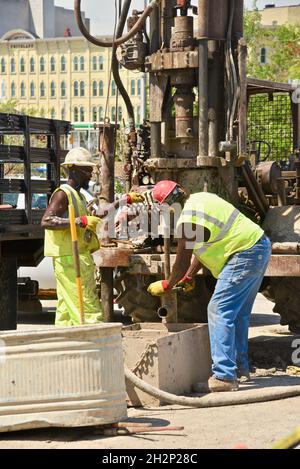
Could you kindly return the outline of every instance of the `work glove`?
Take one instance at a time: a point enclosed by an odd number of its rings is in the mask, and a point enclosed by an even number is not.
[[[135,192],[131,192],[127,194],[126,193],[127,200],[127,204],[130,205],[134,203],[140,203],[144,202],[145,199],[143,195]]]
[[[81,216],[76,219],[76,224],[83,228],[87,229],[95,233],[96,233],[96,229],[98,224],[100,221],[99,217],[91,216]]]
[[[166,292],[168,288],[168,281],[166,280],[163,280],[155,282],[151,284],[150,284],[147,290],[152,296],[161,296],[166,293]]]
[[[186,275],[175,285],[176,289],[178,287],[183,289],[181,290],[185,293],[188,293],[194,290],[195,286],[195,282],[194,278],[187,275]]]

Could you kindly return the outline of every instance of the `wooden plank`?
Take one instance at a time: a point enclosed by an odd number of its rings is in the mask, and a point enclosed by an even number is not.
[[[132,249],[108,248],[102,248],[95,253],[94,252],[94,257],[95,263],[97,267],[106,267],[115,268],[116,266],[123,267],[128,267],[130,264],[130,257],[132,253]]]

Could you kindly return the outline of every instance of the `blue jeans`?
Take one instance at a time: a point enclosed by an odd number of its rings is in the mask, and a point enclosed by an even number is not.
[[[254,246],[244,251],[234,254],[227,262],[219,276],[214,293],[208,306],[208,321],[211,351],[213,365],[212,369],[214,376],[220,379],[235,380],[237,369],[243,373],[249,372],[248,351],[248,332],[250,316],[255,299],[265,273],[271,253],[271,241],[264,235]]]

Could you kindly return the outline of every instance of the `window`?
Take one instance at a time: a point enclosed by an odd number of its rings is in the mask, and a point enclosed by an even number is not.
[[[136,111],[137,119],[137,123],[140,124],[141,119],[140,106],[137,106],[137,113]]]
[[[93,107],[92,112],[92,119],[95,123],[97,120],[97,108],[95,107]]]
[[[100,106],[99,109],[99,120],[100,122],[104,120],[104,116],[103,107]]]
[[[13,99],[16,95],[16,89],[15,84],[13,81],[11,84],[11,96]]]
[[[53,107],[51,110],[50,116],[51,114],[51,119],[55,119],[56,115],[55,110]]]
[[[65,108],[62,108],[61,111],[61,120],[65,120],[66,116]]]
[[[97,87],[97,82],[95,81],[93,81],[92,88],[92,95],[93,97],[97,96],[98,86]]]
[[[61,59],[61,72],[66,72],[66,61],[65,56],[62,56]]]
[[[56,94],[56,88],[55,83],[56,82],[52,81],[50,87],[50,94],[51,98],[54,98]]]
[[[104,88],[103,81],[100,81],[99,84],[99,96],[104,96]]]
[[[141,82],[140,78],[137,82],[137,95],[140,96],[141,94]]]
[[[23,80],[21,83],[21,98],[24,98],[25,96],[25,84]]]
[[[85,65],[85,60],[83,56],[81,56],[80,59],[80,71],[84,71]]]
[[[84,122],[85,118],[85,111],[83,107],[81,107],[80,110],[80,121],[83,122]]]
[[[132,96],[135,95],[135,80],[131,80],[131,84],[130,88],[131,90],[131,94]]]
[[[35,61],[34,57],[31,57],[30,60],[30,73],[35,73]]]
[[[56,71],[56,62],[54,57],[52,56],[50,60],[50,72],[53,73]]]
[[[42,97],[40,98],[45,97],[45,85],[43,81],[42,81],[40,85],[40,97]]]
[[[45,61],[44,57],[41,57],[40,60],[40,73],[45,73]]]
[[[74,122],[78,122],[78,107],[75,107],[74,109],[73,118]]]
[[[104,70],[104,60],[102,56],[99,56],[99,69],[100,71]]]
[[[76,55],[73,60],[73,71],[78,71],[78,58]]]
[[[35,95],[35,86],[33,81],[31,81],[30,86],[30,97],[32,97],[32,99]]]
[[[25,73],[25,59],[22,57],[20,60],[20,73]]]
[[[112,107],[111,112],[111,118],[112,122],[115,122],[116,120],[116,107]]]
[[[65,98],[66,96],[66,85],[65,81],[62,81],[61,84],[61,98]]]
[[[78,97],[79,93],[78,95],[78,83],[79,82],[75,81],[73,86],[74,96],[74,97]]]
[[[260,63],[262,64],[266,64],[267,62],[267,51],[265,47],[262,47],[260,51]]]
[[[114,80],[112,82],[112,96],[116,96],[116,84]]]
[[[92,61],[92,69],[93,71],[97,71],[97,57],[95,56],[93,56]]]
[[[1,85],[1,98],[5,98],[5,84],[4,80],[2,80]]]
[[[122,121],[122,116],[123,118],[122,113],[122,107],[118,107],[118,120],[119,122]]]
[[[2,58],[1,61],[1,73],[6,73],[6,62],[4,58]]]
[[[80,83],[80,96],[83,97],[85,96],[85,84],[82,80]]]
[[[15,73],[16,71],[16,63],[14,58],[12,58],[10,62],[10,71],[11,73]]]

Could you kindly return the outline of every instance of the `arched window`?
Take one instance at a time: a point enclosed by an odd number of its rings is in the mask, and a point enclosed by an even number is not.
[[[93,71],[97,71],[97,57],[95,56],[93,56],[92,61],[92,69]]]
[[[83,56],[81,56],[80,59],[80,71],[84,71],[85,65],[85,60]]]
[[[99,120],[101,123],[104,119],[104,113],[103,108],[101,105],[99,108]]]
[[[116,120],[116,107],[112,107],[111,112],[111,118],[112,122],[115,122]]]
[[[85,96],[85,84],[82,80],[80,83],[80,96],[83,97]]]
[[[62,81],[61,84],[61,98],[65,98],[66,96],[66,85],[65,81]]]
[[[30,86],[30,97],[34,97],[35,95],[35,86],[33,81],[31,81]]]
[[[104,61],[103,56],[99,56],[99,69],[100,71],[104,70]]]
[[[61,72],[66,72],[66,60],[65,56],[62,56],[61,59]]]
[[[20,73],[25,73],[25,59],[22,57],[21,56],[20,63]]]
[[[73,118],[74,122],[78,122],[78,115],[79,117],[78,112],[78,107],[75,107],[74,110],[73,114]]]
[[[98,108],[94,107],[92,109],[92,119],[95,123],[97,120],[97,109]]]
[[[16,95],[16,89],[15,84],[13,81],[11,84],[11,96],[13,99]]]
[[[62,108],[61,111],[61,120],[65,120],[66,116],[65,108]]]
[[[11,58],[10,65],[10,71],[11,73],[15,73],[16,71],[16,63],[14,58]]]
[[[93,81],[92,86],[92,95],[93,97],[97,96],[98,86],[96,81]]]
[[[137,113],[136,111],[137,119],[137,123],[140,124],[141,119],[140,106],[137,106]]]
[[[5,84],[4,80],[2,80],[1,85],[1,98],[5,98]]]
[[[74,96],[74,97],[78,97],[79,93],[78,95],[79,92],[78,83],[79,82],[75,81],[73,86]]]
[[[262,47],[260,50],[260,63],[262,64],[266,64],[267,62],[267,51],[266,47]]]
[[[103,81],[100,81],[99,84],[99,96],[104,96],[104,86]]]
[[[131,80],[131,84],[130,88],[131,90],[131,94],[132,96],[135,95],[135,80]]]
[[[45,85],[43,81],[40,83],[40,97],[45,97]]]
[[[122,113],[122,107],[118,107],[118,120],[119,122],[122,121],[122,116],[123,118]]]
[[[139,80],[141,79],[137,80],[137,95],[140,96],[141,94],[141,80]]]
[[[78,71],[78,58],[76,55],[73,59],[73,69],[74,71]]]
[[[50,72],[53,73],[56,71],[56,62],[54,57],[52,56],[50,60]]]
[[[21,98],[24,98],[25,96],[25,84],[23,80],[21,83]]]
[[[85,111],[84,107],[81,107],[80,110],[80,121],[83,122],[85,121]]]
[[[35,73],[35,61],[34,57],[31,57],[30,60],[30,73]]]
[[[1,73],[6,73],[6,62],[4,58],[2,58],[1,61]]]
[[[116,96],[116,84],[114,80],[112,80],[112,96]]]
[[[56,86],[54,81],[52,81],[50,87],[50,94],[51,98],[54,98],[56,94]]]
[[[53,107],[51,110],[50,116],[51,114],[51,119],[55,119],[56,115],[55,110]]]
[[[40,60],[40,72],[43,73],[45,72],[45,61],[44,57],[41,57]]]

